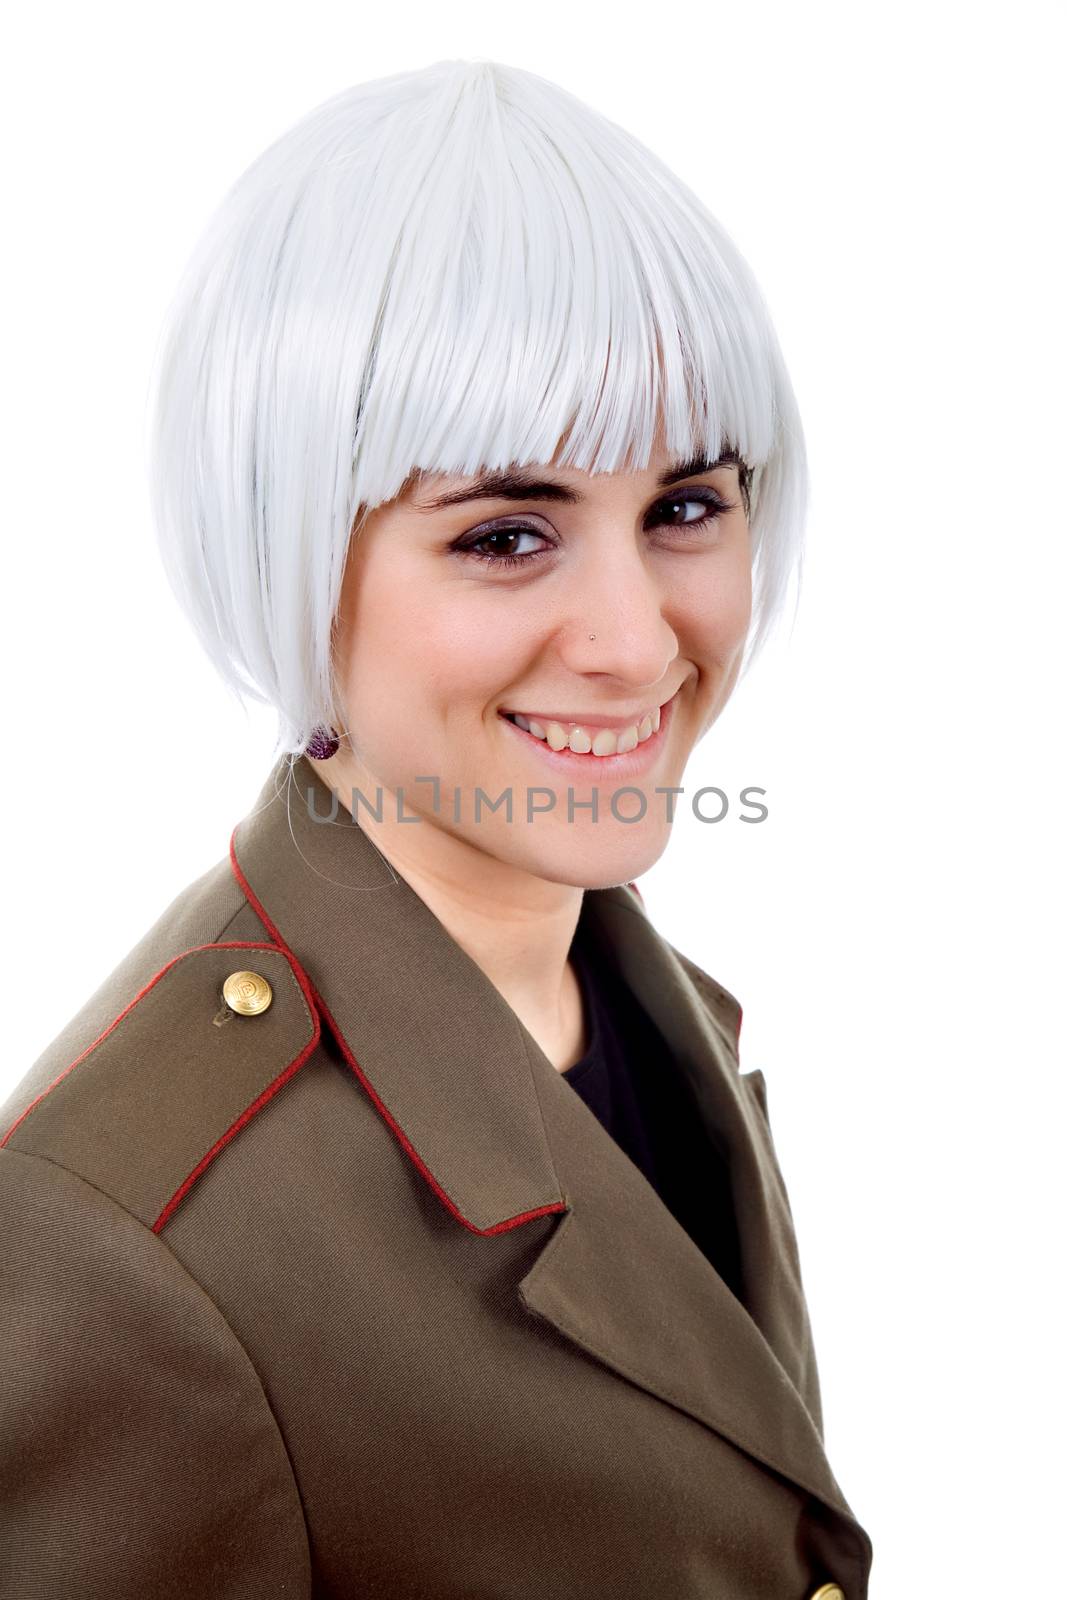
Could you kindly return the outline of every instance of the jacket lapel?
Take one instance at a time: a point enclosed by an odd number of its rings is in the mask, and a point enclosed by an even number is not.
[[[729,1154],[730,1181],[740,1234],[747,1306],[738,1301],[639,1171],[565,1081],[483,972],[372,843],[306,760],[281,758],[230,843],[234,872],[269,933],[302,967],[337,1046],[406,1154],[458,1224],[491,1236],[550,1213],[562,1213],[517,1291],[526,1308],[623,1378],[681,1409],[854,1522],[824,1453],[816,1418],[803,1400],[812,1380],[810,1341],[788,1206],[762,1115],[738,1073],[728,1024],[625,887],[586,891],[582,912],[667,1044],[670,1061],[688,1079],[702,1126]]]
[[[853,1515],[825,1457],[819,1419],[804,1401],[816,1390],[810,1333],[788,1203],[762,1112],[740,1079],[727,1028],[702,999],[674,950],[655,930],[628,890],[587,891],[583,915],[610,931],[619,969],[666,1044],[664,1069],[681,1072],[691,1087],[711,1160],[716,1146],[726,1152],[745,1283],[745,1302],[738,1300],[644,1178],[550,1064],[540,1074],[555,1158],[570,1209],[519,1288],[525,1304],[620,1374],[689,1413],[849,1518]]]

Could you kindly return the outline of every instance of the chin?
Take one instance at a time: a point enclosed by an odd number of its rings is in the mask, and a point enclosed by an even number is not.
[[[670,825],[663,821],[642,831],[635,823],[632,837],[619,837],[619,825],[613,831],[597,826],[573,830],[565,826],[560,832],[573,834],[573,839],[560,839],[543,848],[532,847],[521,863],[526,870],[549,881],[587,889],[602,889],[626,884],[649,870],[665,851],[670,835]],[[603,835],[602,845],[595,836],[601,830]],[[625,824],[620,828],[625,835]]]

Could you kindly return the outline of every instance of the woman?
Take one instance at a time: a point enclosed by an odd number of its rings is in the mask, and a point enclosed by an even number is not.
[[[497,63],[450,61],[356,87],[319,108],[254,162],[213,218],[181,284],[161,349],[152,410],[153,486],[162,553],[177,592],[226,681],[277,708],[280,738],[260,795],[218,862],[184,890],[31,1070],[5,1106],[0,1168],[4,1231],[3,1589],[21,1597],[571,1596],[863,1600],[871,1549],[823,1453],[819,1388],[793,1230],[758,1073],[738,1071],[739,1003],[653,929],[632,881],[663,853],[688,754],[717,716],[780,605],[796,561],[805,490],[801,428],[768,314],[739,253],[692,194],[637,142],[551,83]]]

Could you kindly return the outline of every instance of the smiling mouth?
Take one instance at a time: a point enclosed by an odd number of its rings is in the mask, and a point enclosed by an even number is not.
[[[627,753],[655,736],[661,726],[662,714],[669,701],[657,706],[635,723],[617,728],[585,726],[577,722],[568,722],[566,727],[561,721],[527,716],[519,712],[500,712],[501,716],[544,743],[554,751],[604,758]]]

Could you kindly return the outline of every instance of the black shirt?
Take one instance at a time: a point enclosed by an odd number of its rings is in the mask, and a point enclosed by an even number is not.
[[[590,1045],[583,1057],[561,1074],[642,1173],[680,1224],[684,1227],[737,1298],[742,1299],[739,1247],[725,1155],[699,1116],[693,1094],[667,1050],[664,1041],[613,966],[578,933],[569,953],[581,986]]]

